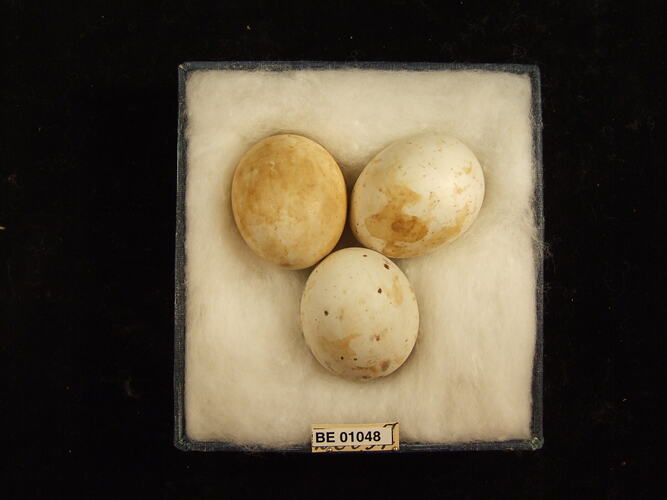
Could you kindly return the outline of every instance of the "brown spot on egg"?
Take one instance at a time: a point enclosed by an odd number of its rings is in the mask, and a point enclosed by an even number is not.
[[[401,289],[401,285],[399,282],[399,276],[394,276],[392,282],[392,287],[388,290],[387,295],[391,301],[394,306],[398,306],[402,304],[403,300],[403,293]]]
[[[378,288],[377,293],[380,294],[382,293],[382,289],[380,288]]]
[[[385,269],[390,269],[389,265],[385,263],[384,265]]]
[[[460,235],[471,213],[470,205],[468,203],[460,210],[453,223],[438,230],[427,241],[428,248],[434,248],[455,238]]]
[[[393,251],[397,243],[402,242],[413,243],[423,238],[429,231],[426,223],[418,217],[406,214],[403,210],[405,206],[414,204],[421,198],[419,194],[404,186],[396,184],[382,190],[388,201],[380,212],[370,216],[365,219],[366,228],[371,235],[386,242],[383,252],[391,256],[396,256]]]
[[[429,192],[429,203],[428,205],[431,210],[435,208],[441,201],[439,197],[435,195],[436,194],[433,191]]]
[[[391,362],[389,361],[391,360],[385,360],[381,363],[380,367],[383,372],[387,370]]]
[[[351,348],[350,343],[361,335],[357,333],[353,333],[342,338],[333,340],[330,340],[323,337],[319,337],[320,348],[328,354],[330,358],[343,357],[353,358],[357,353]]]
[[[382,249],[382,253],[390,256],[396,258],[402,258],[414,256],[414,250],[405,244],[398,242],[387,242]]]
[[[374,334],[374,339],[379,342],[381,340],[381,336],[377,334],[375,336]]]
[[[327,316],[328,316],[329,312],[326,310],[324,310],[324,315]]]
[[[375,363],[365,366],[353,366],[352,369],[356,371],[369,371],[374,374],[378,372],[378,368],[376,364],[373,364]]]
[[[434,249],[445,243],[453,240],[462,233],[467,222],[472,213],[469,202],[459,212],[452,223],[439,229],[420,241],[417,245],[407,245],[397,242],[387,243],[383,249],[383,253],[391,256],[397,258],[411,257]]]

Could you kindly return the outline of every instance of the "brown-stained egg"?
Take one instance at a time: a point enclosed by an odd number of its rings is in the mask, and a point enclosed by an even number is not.
[[[345,224],[347,205],[347,197],[345,183],[341,170],[332,156],[320,145],[305,137],[292,134],[282,134],[266,138],[254,145],[242,158],[235,171],[232,183],[231,198],[233,214],[237,227],[248,246],[259,256],[286,269],[303,269],[314,265],[331,251],[339,240]]]
[[[351,198],[350,224],[355,237],[364,245],[392,258],[403,258],[414,257],[428,253],[458,238],[472,225],[482,205],[485,188],[483,171],[477,159],[470,149],[458,139],[434,133],[428,133],[393,143],[374,157],[364,169],[355,184]]]
[[[331,254],[314,269],[307,282],[301,300],[300,312],[302,329],[306,341],[315,358],[328,370],[344,378],[365,381],[388,375],[398,369],[410,355],[417,337],[419,324],[419,313],[416,298],[408,279],[394,263],[377,252],[362,248],[346,248]]]

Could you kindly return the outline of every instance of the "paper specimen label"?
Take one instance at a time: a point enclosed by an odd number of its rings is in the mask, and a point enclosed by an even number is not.
[[[391,451],[399,449],[399,426],[397,421],[389,423],[357,424],[312,424],[312,452],[362,451]]]

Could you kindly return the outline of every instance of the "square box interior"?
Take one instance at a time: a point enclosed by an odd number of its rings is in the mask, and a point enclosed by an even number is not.
[[[542,446],[542,262],[543,223],[539,71],[535,66],[361,63],[228,63],[186,63],[180,67],[178,190],[176,249],[175,445],[183,449],[205,451],[247,449],[309,451],[311,423],[343,424],[399,421],[402,451],[454,449],[536,449]],[[306,345],[299,324],[299,301],[310,270],[287,271],[259,258],[247,247],[235,225],[230,200],[232,175],[243,154],[260,139],[283,132],[304,135],[325,147],[340,165],[349,192],[364,166],[391,142],[431,130],[459,138],[475,153],[485,173],[485,199],[476,221],[464,235],[433,253],[409,259],[394,259],[413,285],[420,311],[420,327],[415,349],[402,367],[389,376],[363,383],[335,377],[317,362]],[[337,248],[360,246],[347,228]]]

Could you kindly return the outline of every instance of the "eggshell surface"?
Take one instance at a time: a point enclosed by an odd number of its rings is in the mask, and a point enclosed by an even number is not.
[[[300,312],[302,329],[306,341],[315,358],[327,369],[335,374],[349,379],[368,380],[389,375],[401,366],[409,356],[417,338],[419,323],[419,313],[416,298],[408,279],[393,262],[375,251],[363,248],[346,248],[331,254],[315,268],[308,279],[302,296]]]
[[[350,225],[355,236],[363,245],[378,251],[389,257],[400,258],[414,257],[428,253],[458,238],[472,225],[482,205],[485,188],[483,170],[474,153],[458,139],[435,133],[429,133],[395,142],[375,156],[363,170],[354,187],[351,200]]]
[[[292,134],[282,134],[266,138],[254,145],[241,159],[233,176],[231,196],[233,214],[237,226],[245,242],[259,256],[282,267],[289,269],[301,269],[314,265],[331,251],[338,241],[344,228],[347,208],[347,197],[344,178],[335,160],[322,146],[307,138]]]

